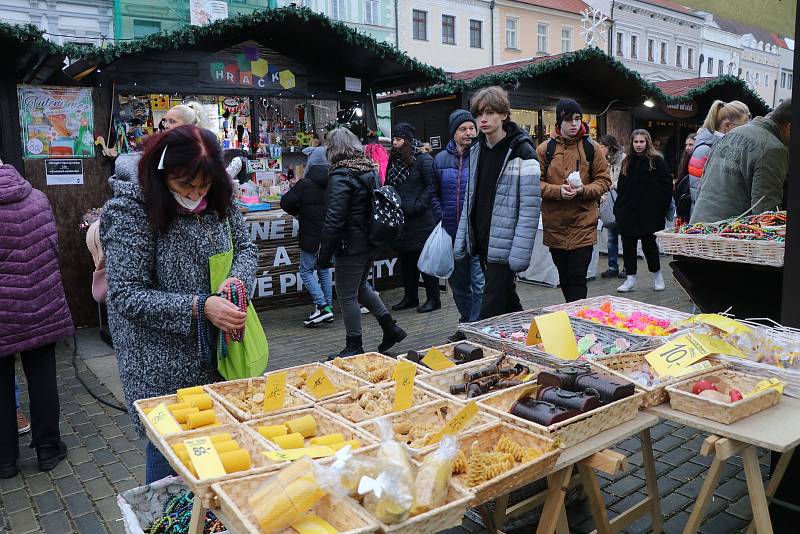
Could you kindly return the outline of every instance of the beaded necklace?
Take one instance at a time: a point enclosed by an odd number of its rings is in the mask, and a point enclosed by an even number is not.
[[[213,362],[213,357],[209,341],[208,322],[206,319],[204,310],[206,302],[210,295],[206,294],[198,294],[197,309],[197,337],[198,349],[203,360],[209,367]]]
[[[242,312],[247,313],[248,303],[246,289],[243,283],[237,279],[233,279],[219,296],[227,299],[235,305]],[[241,342],[243,338],[244,328],[240,330],[234,330],[230,332],[219,332],[218,341],[218,358],[223,359],[227,357],[228,352],[227,347],[232,342]]]
[[[147,530],[147,534],[187,534],[190,526],[194,495],[191,491],[183,490],[166,501],[163,507],[163,513],[162,517],[154,521]],[[225,531],[225,528],[212,512],[208,511],[206,514],[204,528],[204,534],[213,534]]]

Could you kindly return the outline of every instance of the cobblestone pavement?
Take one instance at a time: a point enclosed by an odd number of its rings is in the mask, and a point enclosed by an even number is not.
[[[125,532],[115,498],[119,492],[144,484],[144,440],[137,436],[127,414],[115,411],[92,398],[78,381],[72,366],[73,343],[71,339],[58,345],[57,352],[61,407],[61,433],[69,449],[69,458],[49,473],[38,473],[34,451],[28,448],[29,435],[20,438],[21,475],[0,482],[0,530],[20,534],[31,532],[61,533],[72,532],[88,533]],[[662,422],[651,430],[667,533],[680,532],[687,520],[711,458],[698,455],[705,434],[694,429]],[[344,341],[343,325],[338,316],[334,323],[310,330],[301,325],[310,307],[294,307],[263,313],[262,318],[270,344],[270,370],[317,360],[329,353],[338,352]],[[738,531],[747,525],[751,514],[740,457],[734,457],[724,470],[706,521],[700,532],[725,534]],[[455,330],[458,314],[449,293],[442,295],[443,310],[422,316],[411,310],[394,315],[410,336],[396,348],[400,351],[424,348],[441,343]],[[611,518],[643,497],[645,483],[639,439],[632,436],[615,448],[629,457],[630,470],[617,478],[600,477],[605,499]],[[691,303],[674,281],[668,279],[666,292],[655,292],[650,289],[652,282],[642,265],[641,289],[629,295],[633,299],[690,311]],[[111,377],[105,385],[80,359],[93,349],[84,340],[94,338],[94,332],[82,332],[78,348],[77,371],[93,391],[108,402],[117,402],[108,389],[119,389]],[[519,283],[519,291],[524,307],[532,308],[563,302],[560,290]],[[568,507],[570,531],[581,533],[594,529],[587,504],[579,501]],[[364,345],[367,350],[375,349],[381,333],[373,318],[364,317]],[[591,281],[589,289],[591,295],[613,294],[619,279]],[[27,414],[28,396],[24,376],[18,366],[23,408]],[[648,532],[650,519],[644,518],[627,532]],[[388,306],[400,299],[399,289],[382,294]],[[527,525],[518,522],[513,525],[514,532],[531,531],[531,519]],[[465,520],[465,529],[479,532],[478,526]],[[762,470],[766,475],[768,456],[762,456]]]

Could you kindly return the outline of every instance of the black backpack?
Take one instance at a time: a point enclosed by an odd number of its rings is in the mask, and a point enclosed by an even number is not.
[[[381,247],[390,245],[401,233],[404,223],[404,217],[401,207],[401,199],[395,188],[390,185],[385,185],[375,188],[372,180],[367,180],[366,185],[371,194],[372,210],[370,220],[363,228],[372,246]]]
[[[589,175],[591,178],[593,167],[593,162],[595,154],[595,147],[589,136],[584,136],[582,139],[584,150],[584,152],[589,164]],[[545,161],[543,162],[543,170],[541,176],[545,178],[556,149],[556,139],[550,138],[547,144],[545,156]]]

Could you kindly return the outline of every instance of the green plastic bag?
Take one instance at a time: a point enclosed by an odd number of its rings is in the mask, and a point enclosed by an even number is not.
[[[227,346],[227,355],[223,360],[217,354],[217,367],[222,376],[227,380],[232,380],[260,376],[267,368],[269,356],[269,347],[263,328],[251,301],[247,310],[244,335],[241,342],[230,342]],[[211,256],[209,261],[211,292],[216,292],[221,284],[229,277],[233,260],[233,245],[230,233],[230,224],[228,230],[230,247],[228,251]]]

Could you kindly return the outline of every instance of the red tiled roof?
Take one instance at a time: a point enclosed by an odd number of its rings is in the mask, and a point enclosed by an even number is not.
[[[691,90],[701,86],[714,79],[714,77],[705,77],[701,78],[695,78],[672,80],[657,82],[654,84],[664,93],[669,96],[683,96]]]
[[[667,0],[638,0],[643,3],[649,4],[666,8],[680,13],[693,15],[697,16],[693,10],[689,8]]]
[[[556,55],[542,56],[503,64],[474,69],[454,73],[450,74],[452,78],[458,80],[470,80],[482,75],[491,74],[497,74],[526,67],[532,65],[559,58],[562,54]]]
[[[581,0],[517,0],[519,3],[542,7],[578,14],[582,11],[588,9],[589,6]]]

